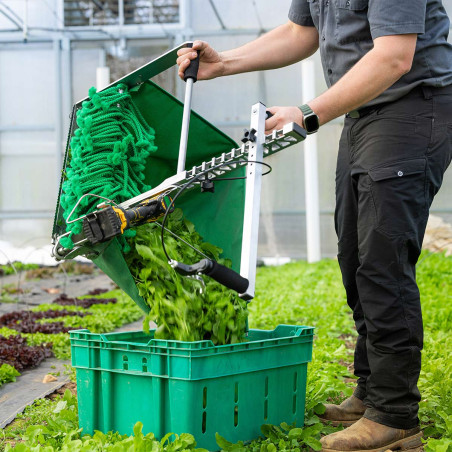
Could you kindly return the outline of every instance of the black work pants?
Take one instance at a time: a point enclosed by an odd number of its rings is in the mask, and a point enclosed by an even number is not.
[[[347,117],[340,142],[337,165],[335,226],[338,237],[338,259],[349,305],[352,310],[358,334],[354,360],[355,374],[358,378],[355,395],[364,401],[367,407],[365,417],[379,423],[396,428],[408,429],[418,425],[418,406],[420,395],[417,384],[421,367],[421,352],[423,345],[423,327],[419,291],[416,283],[415,266],[420,253],[430,206],[442,183],[443,175],[451,160],[452,152],[452,87],[441,88],[418,87],[401,99],[366,111],[362,117],[355,119]]]

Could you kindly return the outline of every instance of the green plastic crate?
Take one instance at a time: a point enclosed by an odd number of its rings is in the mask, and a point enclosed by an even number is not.
[[[159,439],[168,432],[193,434],[199,446],[212,451],[218,449],[215,438],[216,431],[230,441],[251,440],[261,435],[260,426],[265,423],[276,424],[286,422],[302,426],[304,422],[307,368],[312,356],[313,327],[280,325],[274,331],[250,330],[247,342],[232,345],[214,346],[211,341],[185,342],[153,339],[154,330],[148,336],[142,331],[104,334],[95,334],[83,329],[71,332],[72,365],[76,368],[79,409],[79,423],[84,433],[115,431],[131,435],[135,422],[143,422],[143,432],[153,432]]]

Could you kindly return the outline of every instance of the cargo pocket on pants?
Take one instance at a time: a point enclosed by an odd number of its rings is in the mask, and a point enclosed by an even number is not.
[[[424,217],[428,205],[426,197],[426,166],[427,162],[425,158],[416,158],[418,159],[405,160],[370,169],[368,173],[371,180],[370,187],[372,199],[375,210],[377,222],[377,229],[388,235],[399,235],[416,230],[417,220]]]

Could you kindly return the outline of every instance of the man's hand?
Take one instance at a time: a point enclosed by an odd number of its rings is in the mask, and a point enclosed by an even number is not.
[[[303,127],[303,115],[301,111],[298,107],[293,106],[289,107],[271,107],[267,109],[273,116],[265,121],[265,133],[268,134],[274,130],[278,130],[283,128],[283,126],[289,123],[294,122]]]
[[[259,70],[275,69],[292,64],[310,56],[317,50],[319,39],[318,33],[315,27],[301,26],[289,21],[288,22],[262,35],[258,38],[238,48],[219,53],[203,41],[194,41],[193,48],[182,48],[178,52],[179,75],[182,79],[190,60],[196,58],[196,50],[200,50],[200,62],[198,74],[198,80],[207,80],[222,76],[230,75]]]
[[[178,53],[177,63],[179,66],[179,71],[178,75],[182,80],[184,77],[184,73],[191,61],[197,57],[197,49],[200,53],[200,62],[198,72],[198,80],[209,80],[223,75],[224,69],[224,65],[219,53],[206,42],[196,40],[193,44],[193,48],[183,48],[178,50],[177,55]]]

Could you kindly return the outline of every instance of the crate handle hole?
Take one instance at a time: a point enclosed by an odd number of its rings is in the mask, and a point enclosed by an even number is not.
[[[206,420],[207,414],[206,416],[206,411],[203,411],[202,418],[202,433],[206,433]]]
[[[264,402],[264,420],[266,421],[268,418],[268,402],[267,398]]]
[[[234,427],[237,427],[238,425],[238,408],[237,404],[234,408]]]
[[[207,406],[207,387],[204,387],[203,390],[203,408],[204,410]]]
[[[236,382],[235,385],[235,390],[234,401],[237,405],[238,401],[238,382]]]
[[[296,414],[297,402],[297,396],[295,393],[293,396],[293,414]]]

